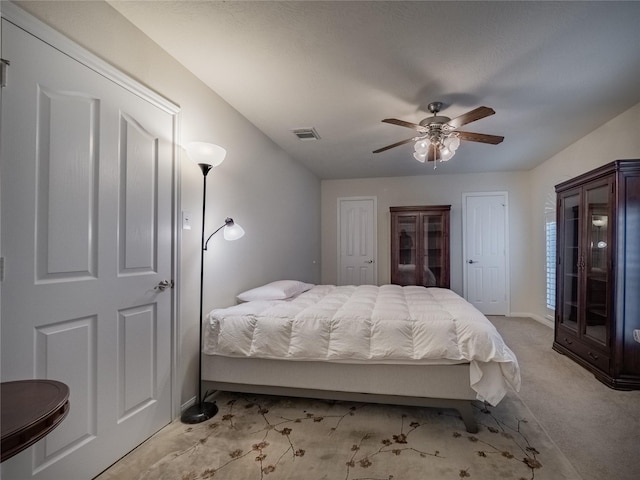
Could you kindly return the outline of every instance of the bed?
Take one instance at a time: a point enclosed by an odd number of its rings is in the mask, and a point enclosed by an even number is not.
[[[480,400],[495,405],[501,401],[509,388],[520,390],[520,372],[516,357],[487,318],[462,298],[449,289],[397,285],[361,286],[313,285],[282,280],[239,295],[240,304],[210,312],[204,325],[202,380],[211,388],[218,390],[448,408],[458,409],[468,432],[477,432],[471,401]]]

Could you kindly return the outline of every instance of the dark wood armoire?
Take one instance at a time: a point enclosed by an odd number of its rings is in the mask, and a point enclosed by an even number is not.
[[[435,206],[422,206],[390,207],[391,225],[391,283],[401,285],[417,285],[450,288],[449,227],[450,205],[437,205]]]
[[[640,343],[634,339],[634,334],[640,338],[640,160],[618,160],[557,185],[557,245],[556,300],[554,350],[566,355],[593,373],[600,381],[615,389],[640,389]]]

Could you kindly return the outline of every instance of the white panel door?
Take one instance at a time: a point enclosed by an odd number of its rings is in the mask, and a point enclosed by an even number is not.
[[[5,277],[1,285],[2,381],[35,378],[59,379],[70,387],[70,413],[48,437],[2,464],[3,479],[90,479],[171,421],[172,292],[153,288],[162,280],[172,280],[172,192],[174,115],[145,100],[3,19],[2,24],[2,57],[10,60],[9,79],[2,93],[1,153],[2,255],[5,259]]]
[[[338,274],[338,285],[375,285],[377,281],[376,254],[376,197],[338,198],[339,257]]]
[[[508,313],[507,256],[506,246],[507,197],[505,193],[480,193],[465,195],[464,209],[464,260],[465,298],[483,313],[490,315],[504,315]]]

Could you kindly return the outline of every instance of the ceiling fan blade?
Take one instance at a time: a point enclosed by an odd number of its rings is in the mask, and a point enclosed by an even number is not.
[[[409,128],[416,130],[421,133],[426,133],[427,129],[421,125],[401,120],[392,118],[384,119],[383,118],[382,122],[388,123]]]
[[[430,161],[435,161],[437,157],[437,151],[435,145],[431,144],[429,146],[428,152],[427,161],[432,162]]]
[[[485,134],[461,131],[455,131],[461,140],[464,140],[478,142],[496,145],[500,143],[504,140],[504,136],[500,136]]]
[[[452,128],[455,129],[460,127],[466,124],[473,122],[491,115],[495,114],[495,111],[491,108],[484,106],[482,106],[459,116],[446,123]]]
[[[413,141],[417,141],[419,137],[413,137],[408,139],[391,144],[373,151],[372,153],[379,153],[390,149],[399,146]]]

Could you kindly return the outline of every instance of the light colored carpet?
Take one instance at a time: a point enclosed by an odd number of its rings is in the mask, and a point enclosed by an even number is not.
[[[293,479],[396,480],[452,479],[467,478],[479,480],[511,479],[516,480],[579,480],[579,476],[568,461],[560,452],[516,395],[509,395],[496,407],[487,407],[477,401],[476,414],[480,428],[477,434],[468,434],[455,411],[410,407],[237,394],[222,392],[216,400],[221,412],[209,421],[196,425],[186,425],[174,422],[98,478],[102,480],[136,479],[140,480],[257,479],[289,480]]]
[[[417,447],[420,435],[432,429],[422,426],[408,435],[411,446],[396,444],[393,435],[410,432],[412,419],[390,421],[391,410],[404,407],[381,407],[385,426],[374,429],[392,445],[374,445],[373,438],[368,439],[352,454],[355,467],[342,470],[335,476],[307,476],[303,470],[296,470],[290,477],[263,472],[253,463],[260,454],[253,451],[252,443],[245,458],[254,469],[249,477],[236,476],[223,468],[215,477],[232,480],[277,478],[369,480],[389,480],[390,470],[380,473],[372,468],[412,460],[418,471],[395,476],[393,480],[465,478],[468,473],[470,479],[525,479],[564,478],[553,473],[555,462],[564,469],[566,478],[580,478],[584,480],[637,480],[640,476],[640,391],[624,392],[613,390],[600,383],[588,372],[574,362],[552,350],[553,330],[531,319],[523,318],[489,317],[518,357],[522,371],[522,389],[519,395],[509,395],[491,415],[498,415],[502,408],[515,409],[511,415],[528,421],[521,424],[525,437],[539,453],[530,452],[541,465],[538,469],[524,469],[524,475],[503,477],[496,471],[486,476],[477,469],[496,459],[508,465],[512,463],[522,470],[524,455],[522,448],[514,446],[521,454],[506,462],[495,453],[484,457],[472,452],[502,452],[509,444],[502,443],[506,438],[487,429],[487,417],[479,412],[481,431],[472,436],[465,432],[459,420],[446,414],[444,418],[461,435],[455,437],[450,432],[439,435],[444,444],[458,448],[465,445],[472,461],[466,463],[466,457],[457,458],[445,476],[428,476],[424,466],[452,460],[445,457],[445,447],[439,445],[434,434],[434,443]],[[225,426],[224,413],[227,406],[218,401],[222,411],[212,421],[219,426],[211,430],[205,425],[191,427],[175,423],[169,426],[100,476],[98,480],[161,478],[197,480],[197,476],[183,477],[165,473],[166,463],[175,451],[183,451],[197,474],[198,452],[211,445]],[[299,468],[305,455],[312,458],[314,448],[306,449],[302,445],[306,438],[298,439],[294,415],[287,421],[293,421],[294,427],[274,425],[279,429],[291,428],[293,432],[278,439],[293,438],[292,444],[283,444],[288,451],[283,458]],[[335,433],[324,437],[315,435],[314,440],[324,444],[323,456],[343,451],[337,446]],[[308,419],[300,420],[316,427],[337,428],[343,434],[343,420],[338,424],[336,418],[328,416],[316,424]],[[274,442],[265,449],[267,467],[277,455]],[[180,448],[175,449],[168,443],[155,441],[160,435],[174,438]],[[366,468],[359,466],[364,454],[369,455],[372,465]],[[421,415],[430,420],[435,419],[433,410],[425,410]],[[262,432],[271,440],[276,437],[275,429]],[[323,410],[307,409],[316,419]],[[350,448],[362,439],[363,431],[360,437],[353,437]],[[305,449],[304,456],[294,456],[296,449]],[[282,475],[284,471],[284,460],[276,465]],[[414,447],[427,456],[421,458],[419,452],[404,449]],[[566,464],[565,458],[573,465],[579,476]],[[204,468],[219,468],[221,462]],[[327,408],[338,409],[338,405],[327,404]],[[360,408],[356,414],[366,413],[366,409]],[[334,455],[333,462],[336,466],[340,463]],[[229,447],[220,454],[228,456]],[[500,439],[500,445],[490,442]],[[481,442],[493,444],[493,449]],[[152,470],[156,476],[146,476]],[[200,427],[208,429],[202,434]]]
[[[553,329],[529,318],[489,317],[517,357],[521,366],[522,382],[520,397],[550,436],[585,480],[640,480],[640,391],[620,391],[611,389],[600,382],[589,372],[568,358],[552,350]]]

